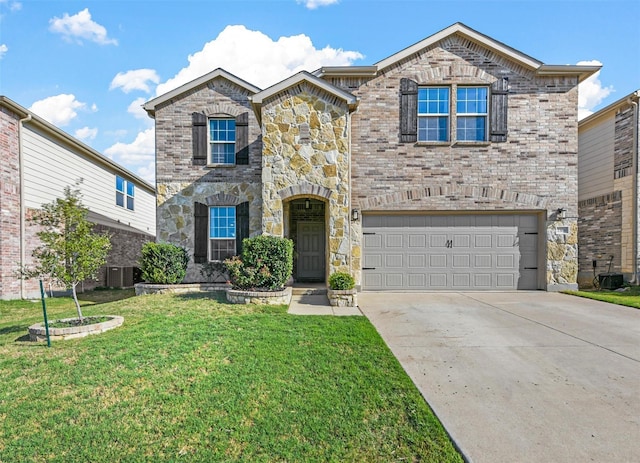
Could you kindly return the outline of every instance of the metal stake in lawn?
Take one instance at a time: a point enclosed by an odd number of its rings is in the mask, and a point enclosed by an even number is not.
[[[44,319],[45,329],[47,341],[47,347],[51,347],[49,331],[47,315],[46,308],[45,295],[43,287],[43,283],[42,280],[39,280],[40,289],[41,293],[42,304]]]

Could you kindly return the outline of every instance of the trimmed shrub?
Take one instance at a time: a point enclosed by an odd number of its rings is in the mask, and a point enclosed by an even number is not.
[[[150,283],[159,284],[178,284],[182,282],[186,274],[186,271],[189,260],[189,256],[186,249],[169,243],[164,243],[146,242],[142,248],[141,255],[140,264],[143,280]]]
[[[241,258],[236,257],[227,259],[224,263],[233,286],[238,289],[251,289],[278,290],[283,288],[290,277],[293,269],[293,243],[290,239],[266,235],[243,239]]]
[[[355,284],[355,280],[350,274],[342,272],[336,272],[331,274],[329,278],[329,283],[330,289],[335,290],[349,290],[354,288]]]

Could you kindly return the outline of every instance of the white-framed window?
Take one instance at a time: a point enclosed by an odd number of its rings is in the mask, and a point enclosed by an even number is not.
[[[446,142],[450,140],[482,142],[487,141],[489,93],[488,87],[480,86],[458,86],[454,84],[450,87],[419,87],[417,101],[417,142]],[[452,136],[451,119],[454,118],[455,135]],[[451,101],[452,91],[455,95],[455,105]]]
[[[127,209],[133,211],[134,209],[135,187],[133,183],[124,179],[124,178],[116,175],[116,205]]]
[[[235,164],[236,140],[236,123],[235,119],[227,119],[215,118],[209,120],[209,158],[211,164]]]
[[[449,138],[450,90],[448,87],[423,87],[418,89],[418,100],[417,104],[418,116],[418,141],[423,141],[446,142]]]
[[[464,87],[458,86],[456,93],[456,139],[460,141],[487,141],[488,94],[488,87]]]
[[[236,254],[236,206],[215,206],[209,208],[209,261],[221,261],[233,256]]]

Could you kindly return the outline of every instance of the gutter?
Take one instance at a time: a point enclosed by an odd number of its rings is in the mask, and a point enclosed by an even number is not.
[[[25,241],[26,225],[24,179],[24,163],[22,133],[23,135],[23,124],[31,121],[33,116],[29,113],[27,116],[19,120],[18,125],[18,144],[19,166],[19,183],[20,205],[20,239],[20,269],[24,267],[26,260],[26,246]],[[24,278],[21,278],[20,283],[20,298],[25,300],[25,282]]]
[[[637,100],[639,96],[639,92],[636,92],[628,98],[629,104],[633,106],[633,136],[632,140],[633,184],[633,196],[632,200],[634,217],[633,224],[633,271],[631,283],[636,285],[638,282],[638,223],[639,218],[638,209],[638,127],[640,122],[639,117]],[[635,96],[636,101],[633,100]]]

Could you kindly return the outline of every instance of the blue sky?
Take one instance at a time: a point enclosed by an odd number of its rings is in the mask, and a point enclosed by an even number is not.
[[[603,65],[602,71],[581,86],[581,115],[588,114],[640,88],[640,2],[621,0],[490,1],[450,0],[379,1],[375,0],[210,0],[156,1],[125,0],[61,1],[51,0],[0,0],[0,93],[23,105],[147,180],[153,181],[153,121],[140,110],[141,103],[220,66],[263,89],[302,69],[312,71],[323,65],[370,65],[459,21],[547,64],[574,64],[597,61]]]

